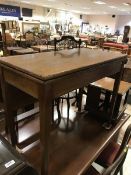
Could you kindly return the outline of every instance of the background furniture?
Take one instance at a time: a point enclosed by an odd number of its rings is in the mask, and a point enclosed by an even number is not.
[[[122,52],[123,53],[127,53],[128,49],[128,45],[124,44],[114,43],[103,43],[103,48],[105,49],[114,50],[118,50]]]
[[[24,49],[19,49],[13,50],[13,54],[16,55],[20,55],[31,54],[38,53],[38,51],[36,51],[31,48],[24,48],[26,49],[22,48]]]
[[[130,26],[126,26],[125,25],[124,30],[123,43],[128,43],[129,39],[128,35],[129,35],[130,30]]]
[[[31,32],[38,33],[40,28],[40,22],[34,22],[36,21],[32,22],[22,22],[22,33],[24,33],[24,34],[29,31]]]
[[[5,31],[5,27],[6,29],[5,23],[1,22],[0,21],[1,32],[0,45],[0,49],[4,50],[5,52],[6,48],[6,42]]]
[[[9,55],[13,55],[14,54],[13,51],[16,50],[20,50],[24,48],[20,47],[16,46],[17,47],[7,47],[7,52]]]
[[[55,51],[56,51],[63,48],[63,49],[68,48],[69,49],[78,47],[79,49],[81,44],[81,39],[77,40],[74,40],[76,39],[72,36],[68,35],[66,36],[62,36],[61,39],[57,40],[55,37],[54,41]]]

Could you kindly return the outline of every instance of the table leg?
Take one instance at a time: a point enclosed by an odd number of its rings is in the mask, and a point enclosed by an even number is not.
[[[5,119],[6,123],[5,121],[6,125],[8,139],[12,145],[12,146],[16,146],[18,142],[18,130],[16,129],[15,120],[16,115],[17,117],[17,112],[15,111],[10,110],[12,109],[7,108],[6,111],[6,118]]]
[[[82,102],[82,98],[83,94],[82,91],[83,93],[83,88],[81,88],[79,89],[78,100],[78,112],[81,112]]]
[[[51,126],[52,114],[52,105],[53,97],[52,95],[50,86],[47,85],[44,87],[41,86],[39,92],[39,99],[40,115],[40,133],[41,149],[41,175],[48,175],[48,170],[49,154],[49,138]]]
[[[112,97],[111,102],[111,106],[109,114],[109,119],[108,126],[105,126],[105,128],[110,129],[112,125],[113,120],[115,120],[114,111],[115,109],[117,96],[120,83],[120,82],[122,78],[123,73],[124,63],[122,63],[121,67],[120,72],[116,74],[115,78],[115,82],[114,83]]]
[[[16,100],[9,97],[11,97],[12,90],[11,92],[10,86],[5,82],[2,82],[2,92],[4,99],[5,120],[5,126],[6,134],[7,134],[10,141],[12,145],[12,146],[16,146],[18,140],[17,133],[18,135],[15,123],[15,121],[17,114],[17,110],[12,109],[12,107],[10,107],[10,104],[14,102],[12,101]]]

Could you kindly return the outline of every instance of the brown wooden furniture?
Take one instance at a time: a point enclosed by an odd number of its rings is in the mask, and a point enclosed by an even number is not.
[[[101,175],[109,175],[111,174],[116,175],[120,172],[120,175],[123,175],[123,165],[127,155],[129,146],[128,145],[131,138],[131,124],[129,124],[125,132],[121,145],[117,144],[119,143],[113,142],[109,143],[109,144],[102,152],[99,156],[96,161],[97,163],[105,168],[104,172]],[[86,175],[100,175],[95,169],[92,166],[87,170]]]
[[[121,145],[119,145],[119,144],[115,142],[111,142],[103,151],[99,156],[96,161],[97,163],[106,168],[112,165],[112,162],[113,164],[115,160],[119,158],[119,157],[122,153],[123,151],[125,155],[123,156],[125,157],[127,153],[129,145],[128,147],[128,145],[131,138],[131,124],[129,124],[124,135]],[[123,173],[123,168],[122,166],[119,170],[121,169],[121,173],[120,174],[122,175]]]
[[[38,53],[38,51],[36,51],[31,48],[25,48],[27,49],[22,48],[24,49],[19,49],[13,50],[13,54],[16,55],[20,55],[29,54]]]
[[[36,51],[41,52],[45,52],[48,51],[46,52],[50,51],[54,51],[54,46],[48,45],[34,45],[36,46],[31,46],[31,48],[32,48]]]
[[[73,91],[59,97],[60,101],[62,101],[62,104],[63,104],[63,101],[66,101],[67,107],[67,118],[65,118],[65,117],[61,115],[61,120],[62,118],[60,125],[60,129],[66,131],[64,130],[68,131],[72,130],[72,122],[69,118],[70,112],[70,106],[71,106],[70,102],[73,98],[76,102],[77,100],[77,90]],[[77,48],[79,48],[78,52],[80,51],[81,41],[81,39],[77,40],[72,36],[70,35],[66,35],[68,36],[62,36],[61,39],[56,39],[55,37],[54,42],[54,48],[56,52],[56,50],[59,51],[61,49],[71,49],[79,47]],[[63,107],[61,109],[61,113],[63,113],[62,109]],[[62,105],[60,105],[62,106],[64,105]]]
[[[119,53],[105,52],[99,50],[93,51],[85,49],[78,50],[80,49],[70,49],[72,50],[67,50],[56,52],[52,52],[26,55],[6,57],[0,58],[0,62],[2,87],[3,90],[8,122],[12,144],[15,145],[15,129],[13,126],[13,112],[9,104],[11,100],[9,94],[10,94],[10,86],[15,87],[16,87],[36,98],[39,100],[40,112],[40,130],[41,152],[41,174],[44,175],[51,171],[50,166],[54,164],[48,164],[51,160],[51,155],[55,158],[55,154],[49,146],[49,142],[51,141],[51,130],[52,108],[52,103],[55,98],[67,93],[75,89],[80,88],[86,85],[103,77],[115,74],[117,73],[114,85],[110,111],[110,122],[112,122],[112,117],[115,105],[116,97],[122,74],[123,66],[127,60],[127,56]],[[81,169],[74,169],[75,172],[80,172],[87,166],[96,158],[97,154],[102,151],[100,144],[96,152],[95,148],[94,157],[92,153],[88,160],[89,161],[81,159],[82,165],[77,167]],[[81,111],[81,101],[82,95],[80,92],[79,97],[79,104],[78,111]],[[55,136],[56,144],[58,139]],[[89,152],[93,153],[92,148]],[[70,163],[70,172],[72,167]],[[58,158],[54,161],[57,163]],[[114,133],[114,129],[110,130]],[[79,145],[79,141],[75,146]],[[54,149],[55,145],[52,144]],[[62,154],[58,153],[57,156]],[[8,87],[7,84],[11,84]],[[110,137],[108,134],[108,140]],[[100,141],[100,135],[98,139]],[[108,142],[105,142],[104,146]],[[64,148],[62,152],[66,150]],[[15,97],[13,100],[16,101]],[[62,167],[58,170],[60,171]]]
[[[7,47],[7,51],[9,55],[13,55],[13,50],[20,50],[24,48],[20,47]]]
[[[108,117],[109,113],[108,114],[110,107],[110,100],[112,95],[114,80],[113,78],[106,77],[104,78],[99,80],[92,83],[88,86],[88,90],[87,95],[86,105],[85,109],[93,115],[98,119],[100,119],[104,121],[108,121]],[[120,84],[116,101],[116,105],[114,109],[114,111],[113,118],[118,119],[122,116],[124,111],[125,111],[127,103],[127,99],[129,92],[130,86],[131,88],[131,83],[121,81]]]
[[[65,36],[67,35],[63,36],[62,35],[61,39],[57,40],[59,39],[54,38],[54,47],[55,51],[61,49],[65,49],[66,48],[70,49],[78,47],[79,49],[81,44],[81,39],[77,40],[72,36],[70,35]]]
[[[22,35],[18,36],[20,37],[15,38],[15,41],[19,47],[26,47],[26,39],[22,37],[24,36]]]
[[[127,44],[111,43],[103,43],[103,49],[113,50],[117,50],[122,52],[120,53],[127,53],[129,48]]]

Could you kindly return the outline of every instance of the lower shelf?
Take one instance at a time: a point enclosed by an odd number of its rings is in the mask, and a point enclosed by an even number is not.
[[[72,175],[83,174],[84,172],[91,164],[97,157],[100,153],[111,140],[116,133],[117,133],[124,123],[128,120],[129,116],[128,116],[124,114],[120,121],[111,129],[107,131],[102,126],[102,124],[97,121],[89,116],[81,116],[77,117],[74,121],[74,129],[70,132],[61,132],[59,129],[52,132],[51,132],[50,136],[49,145],[49,175]],[[27,161],[30,163],[40,172],[40,154],[41,156],[40,147],[40,142],[36,144],[31,148],[23,153]]]

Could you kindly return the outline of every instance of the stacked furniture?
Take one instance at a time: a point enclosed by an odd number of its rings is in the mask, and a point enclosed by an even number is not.
[[[86,105],[85,109],[91,114],[97,117],[98,120],[102,120],[107,121],[109,120],[109,113],[111,105],[111,98],[113,90],[114,79],[107,77],[104,78],[99,80],[95,82],[94,82],[88,86],[87,98]],[[129,94],[129,90],[131,86],[131,83],[121,81],[120,84],[117,97],[116,100],[116,104],[114,108],[113,118],[118,119],[122,116],[126,108],[127,104],[127,98]]]

